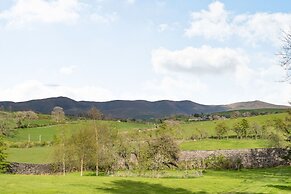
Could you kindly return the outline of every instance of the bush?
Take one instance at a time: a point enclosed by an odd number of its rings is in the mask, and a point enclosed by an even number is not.
[[[4,142],[2,137],[0,135],[0,173],[5,172],[6,170],[7,165],[8,163],[6,161],[7,154],[5,152],[6,148],[6,144]]]
[[[226,156],[220,155],[218,156],[212,156],[208,157],[205,161],[205,166],[206,168],[217,169],[240,169],[242,166],[242,160],[239,158],[231,159],[224,157]]]

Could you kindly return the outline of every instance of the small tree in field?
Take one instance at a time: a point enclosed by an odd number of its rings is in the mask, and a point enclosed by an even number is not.
[[[57,107],[54,107],[51,113],[52,117],[52,119],[56,121],[57,123],[62,122],[63,122],[65,118],[65,114],[63,108],[61,107],[55,106]]]
[[[228,138],[227,132],[228,134],[229,129],[225,122],[221,122],[217,124],[215,128],[216,132],[217,135],[219,139],[223,138],[223,137],[226,133],[227,137]]]
[[[263,128],[257,123],[255,122],[253,122],[250,127],[250,130],[254,136],[257,141],[258,137],[261,137],[262,135]]]
[[[247,134],[249,130],[249,124],[247,120],[246,119],[242,119],[242,120],[235,123],[233,127],[233,131],[237,134],[237,138],[239,137],[241,140],[243,137],[247,137]]]

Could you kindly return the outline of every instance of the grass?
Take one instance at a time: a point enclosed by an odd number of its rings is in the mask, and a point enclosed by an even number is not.
[[[59,134],[62,130],[64,130],[69,134],[71,134],[80,129],[84,127],[88,127],[91,125],[92,121],[73,121],[75,122],[70,122],[66,124],[53,125],[42,127],[31,128],[19,129],[18,130],[15,136],[8,139],[9,141],[16,142],[23,142],[28,141],[29,136],[30,137],[30,141],[39,141],[39,137],[41,136],[41,140],[44,141],[52,141],[54,137],[55,136]],[[97,121],[98,123],[107,125],[114,129],[118,130],[119,132],[130,131],[141,129],[153,128],[154,125],[149,123],[124,122],[112,121]]]
[[[238,118],[236,119],[229,119],[224,121],[220,120],[210,121],[190,122],[182,123],[181,127],[182,131],[182,136],[187,139],[193,135],[194,134],[198,134],[196,129],[198,129],[203,130],[207,132],[208,136],[216,136],[215,129],[215,125],[216,127],[217,123],[224,122],[231,128],[235,123],[243,119],[244,118]],[[245,119],[251,124],[255,122],[261,125],[265,124],[266,120],[271,120],[277,118],[284,119],[287,115],[287,113],[281,113],[279,114],[263,115],[251,117],[246,117]],[[235,133],[231,131],[229,135],[235,135]]]
[[[132,177],[128,178],[118,177],[101,177],[87,176],[81,177],[77,174],[70,174],[66,176],[46,176],[24,175],[8,175],[4,174],[0,175],[0,187],[1,193],[42,193],[46,194],[53,193],[107,193],[130,194],[137,193],[141,194],[168,193],[190,194],[199,193],[290,193],[291,189],[291,181],[290,177],[291,171],[291,167],[279,167],[281,168],[259,169],[254,169],[238,171],[208,171],[201,177],[185,179],[169,178],[152,179],[148,178]]]
[[[189,141],[181,143],[180,146],[181,150],[209,150],[228,149],[232,149],[255,148],[264,148],[268,147],[268,141],[260,139],[259,140],[249,139],[241,139],[243,140],[231,139],[227,140],[225,139],[221,140],[213,139],[205,139],[207,140],[193,141]],[[34,147],[30,148],[8,148],[8,161],[13,162],[36,163],[48,163],[52,162],[51,156],[53,153],[53,147]]]
[[[38,163],[38,164],[54,162],[52,160],[53,147],[34,147],[32,148],[10,148],[7,150],[8,156],[7,161],[13,162],[28,163]]]
[[[192,141],[181,142],[180,147],[183,150],[209,150],[228,149],[240,149],[259,148],[265,148],[269,147],[268,142],[268,140],[262,139],[254,140],[256,139],[220,139],[222,140],[216,139],[204,139],[206,140]]]
[[[76,131],[81,128],[90,126],[91,121],[71,121],[66,124],[53,125],[42,127],[18,129],[16,134],[13,138],[8,138],[8,141],[17,142],[24,142],[28,140],[30,136],[30,141],[39,141],[40,135],[42,141],[52,141],[55,135],[59,134],[63,129],[67,131],[70,135]],[[207,132],[208,136],[215,136],[215,128],[216,124],[223,121],[202,121],[200,122],[191,122],[181,123],[181,131],[180,133],[183,138],[188,139],[194,134],[198,133],[196,129],[203,130]],[[112,121],[97,121],[98,123],[105,124],[121,132],[130,132],[135,131],[139,129],[149,129],[154,128],[154,124],[150,123],[125,122]],[[279,118],[284,119],[287,113],[281,113],[279,114],[267,115],[263,115],[252,117],[245,118],[251,123],[256,122],[259,124],[265,124],[266,120],[270,120],[275,118]],[[236,119],[230,119],[225,121],[230,128],[233,124],[242,118]],[[232,131],[229,135],[235,135]],[[41,119],[40,122],[44,122]]]

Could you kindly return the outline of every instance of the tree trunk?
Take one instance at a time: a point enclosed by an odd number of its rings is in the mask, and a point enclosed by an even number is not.
[[[63,174],[65,177],[66,172],[66,168],[65,159],[65,152],[63,155],[62,165],[63,169]]]
[[[80,175],[83,176],[83,168],[84,160],[82,156],[81,161],[81,170]]]
[[[98,157],[99,159],[98,154],[98,131],[96,127],[96,121],[94,120],[95,135],[96,141],[96,176],[100,175],[99,174],[99,168]]]

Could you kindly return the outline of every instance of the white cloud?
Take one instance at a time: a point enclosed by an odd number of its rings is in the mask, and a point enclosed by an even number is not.
[[[114,22],[118,20],[119,18],[118,14],[115,12],[111,13],[105,14],[92,13],[90,16],[91,21],[98,23],[109,24]]]
[[[24,101],[34,99],[46,98],[51,97],[64,96],[72,98],[76,100],[85,100],[100,101],[104,101],[109,99],[113,99],[113,96],[111,92],[101,87],[92,86],[74,87],[69,86],[51,85],[47,85],[43,83],[36,80],[30,80],[23,83],[14,86],[10,88],[1,90],[1,95],[0,100]]]
[[[78,0],[48,0],[50,1],[44,0],[17,0],[13,6],[9,9],[2,12],[0,12],[0,19],[6,20],[7,26],[12,27],[21,27],[27,24],[36,23],[38,22],[43,23],[70,23],[74,22],[79,19],[80,15],[79,14],[79,10],[81,5]]]
[[[129,4],[135,4],[136,0],[127,0],[125,1]]]
[[[77,68],[77,66],[65,66],[67,67],[63,67],[60,69],[60,73],[64,75],[70,75],[74,73],[74,72]]]
[[[163,32],[169,29],[169,25],[164,23],[163,24],[159,24],[158,26],[158,30],[159,32]]]
[[[158,32],[173,31],[179,28],[180,26],[178,22],[173,22],[175,23],[168,23],[170,24],[164,23],[162,23],[158,25]]]
[[[185,29],[186,36],[191,37],[201,36],[210,39],[225,40],[231,37],[240,37],[243,41],[247,41],[252,44],[255,45],[260,42],[270,42],[275,45],[278,45],[280,41],[280,36],[283,30],[287,30],[290,28],[291,20],[291,13],[268,13],[260,12],[253,14],[239,14],[235,15],[225,9],[223,3],[217,1],[210,4],[207,10],[203,10],[199,12],[193,12],[191,15],[192,19],[189,28]]]
[[[246,69],[249,62],[248,56],[240,49],[220,48],[214,48],[207,46],[203,46],[199,48],[188,47],[184,49],[172,51],[162,48],[152,51],[152,63],[154,68],[156,72],[160,73],[175,72],[183,72],[190,73],[198,75],[205,74],[222,74],[228,72],[236,72],[239,74],[242,69]]]
[[[201,101],[201,99],[198,99],[200,95],[194,95],[198,93],[202,94],[207,92],[208,88],[206,84],[197,79],[193,77],[177,76],[170,76],[166,75],[168,76],[163,76],[157,79],[149,80],[141,84],[141,86],[134,91],[120,92],[119,94],[119,98],[124,99],[136,100],[137,99],[144,99],[152,101],[161,100],[188,100]]]

